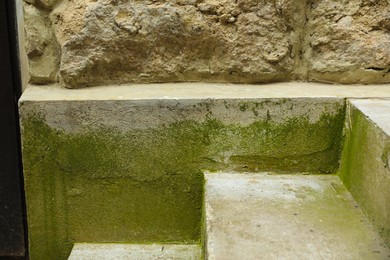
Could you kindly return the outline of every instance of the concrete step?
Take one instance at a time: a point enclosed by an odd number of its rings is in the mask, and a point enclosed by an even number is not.
[[[366,120],[356,107],[361,98],[390,98],[390,85],[351,86],[293,82],[262,85],[184,83],[111,86],[72,90],[49,86],[30,86],[24,93],[20,103],[25,190],[27,205],[30,259],[67,259],[73,246],[69,241],[92,243],[106,241],[123,243],[165,242],[173,241],[185,244],[197,243],[201,238],[203,188],[204,184],[202,170],[223,171],[270,171],[282,173],[333,173],[339,170],[339,166],[346,114],[350,127],[347,132],[342,174],[343,180],[362,208],[369,212],[377,231],[390,242],[389,208],[390,210],[389,137],[370,120]],[[358,99],[350,104],[350,98]]]
[[[175,259],[197,260],[201,258],[201,248],[197,245],[162,245],[152,244],[148,245],[134,244],[99,244],[81,243],[74,246],[71,254],[67,260],[126,260],[142,260],[149,259],[153,260],[156,259],[163,260],[168,259],[173,260]]]
[[[390,257],[390,252],[357,205],[336,175],[286,175],[256,174],[208,173],[206,177],[206,192],[205,196],[206,224],[206,259],[359,259],[386,259]]]

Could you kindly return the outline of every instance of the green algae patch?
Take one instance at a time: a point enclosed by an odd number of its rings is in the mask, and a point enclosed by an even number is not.
[[[384,159],[390,146],[390,138],[360,111],[351,105],[347,117],[346,124],[345,143],[343,148],[341,165],[339,175],[344,184],[367,215],[376,229],[384,240],[388,247],[390,247],[390,217],[389,213],[390,205],[390,171]]]
[[[204,183],[202,169],[217,170],[303,172],[324,173],[333,172],[338,168],[338,164],[345,108],[341,105],[336,112],[329,113],[323,112],[317,121],[313,122],[307,117],[292,117],[280,122],[260,118],[249,124],[227,123],[209,113],[203,120],[180,120],[156,127],[130,128],[125,131],[112,127],[82,127],[80,131],[69,131],[49,126],[47,117],[36,109],[32,109],[22,115],[23,135],[23,153],[31,259],[66,259],[74,242],[181,243],[201,243],[202,206]]]
[[[336,116],[322,115],[319,121],[315,124],[310,123],[306,118],[295,118],[288,120],[282,124],[274,124],[267,122],[256,122],[248,127],[240,129],[239,133],[240,137],[240,142],[235,153],[230,159],[235,170],[257,171],[301,172],[324,173],[332,173],[337,170],[342,136],[342,127],[345,113],[341,112]]]
[[[77,134],[67,134],[50,128],[39,118],[33,117],[24,122],[24,147],[25,179],[27,196],[31,259],[66,259],[74,242],[170,242],[191,243],[198,242],[200,235],[200,222],[203,188],[203,176],[193,158],[200,155],[201,147],[196,142],[202,142],[197,133],[183,125],[180,131],[171,130],[172,134],[160,133],[159,138],[153,138],[155,133],[130,133],[123,135],[118,132],[105,129]],[[194,142],[182,142],[182,139]]]

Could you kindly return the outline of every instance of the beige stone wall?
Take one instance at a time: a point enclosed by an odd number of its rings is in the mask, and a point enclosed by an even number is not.
[[[24,0],[26,50],[29,60],[30,82],[38,84],[59,83],[69,88],[77,88],[97,85],[131,83],[201,81],[208,82],[258,83],[295,80],[346,83],[381,83],[390,82],[390,0],[321,0],[113,0]]]

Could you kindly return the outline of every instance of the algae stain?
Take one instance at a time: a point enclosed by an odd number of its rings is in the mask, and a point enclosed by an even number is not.
[[[363,183],[361,181],[363,179],[355,174],[359,174],[360,170],[359,170],[364,162],[364,159],[360,153],[356,153],[361,149],[360,147],[362,143],[366,143],[368,129],[367,128],[368,126],[364,119],[360,113],[356,111],[354,113],[351,109],[349,117],[349,121],[350,119],[349,127],[346,127],[345,134],[345,142],[343,147],[342,156],[341,158],[342,162],[340,169],[339,175],[347,189],[353,192],[356,188],[359,189]],[[356,126],[355,127],[352,132],[352,126]],[[358,193],[354,196],[360,196]]]
[[[186,121],[177,122],[164,127],[139,130],[131,128],[125,133],[109,128],[87,129],[78,133],[67,133],[50,128],[41,115],[29,115],[23,122],[23,143],[30,238],[32,259],[44,256],[57,259],[65,258],[70,251],[73,242],[164,242],[199,243],[201,238],[202,206],[204,181],[201,169],[217,170],[241,168],[245,166],[250,170],[264,170],[275,169],[299,171],[331,172],[337,169],[344,113],[341,109],[336,115],[324,114],[317,123],[311,123],[305,118],[294,118],[281,124],[264,121],[255,122],[248,126],[242,126],[233,124],[227,125],[209,116],[204,122]]]
[[[389,170],[390,170],[390,142],[388,142],[385,146],[382,153],[381,158],[383,165],[383,166]]]
[[[31,254],[32,259],[44,256],[51,259],[63,259],[71,251],[71,244],[66,241],[91,242],[116,242],[120,241],[131,242],[168,242],[177,241],[190,243],[197,242],[200,237],[200,221],[203,191],[203,176],[196,163],[203,148],[204,133],[186,123],[179,126],[174,126],[168,131],[149,130],[145,132],[130,132],[124,136],[113,131],[108,134],[106,129],[77,134],[67,134],[51,129],[38,117],[24,123],[24,158],[26,165],[26,188],[29,207]],[[38,211],[36,205],[42,205]]]
[[[383,156],[386,152],[389,146],[388,140],[384,141],[386,137],[379,135],[380,130],[371,123],[362,112],[357,109],[352,107],[349,112],[349,126],[346,131],[346,139],[342,154],[342,161],[339,175],[345,186],[350,192],[371,221],[376,229],[383,238],[386,245],[390,247],[390,234],[389,215],[385,212],[389,204],[390,193],[387,188],[390,183],[389,179],[384,176],[389,172],[385,162],[383,162]]]

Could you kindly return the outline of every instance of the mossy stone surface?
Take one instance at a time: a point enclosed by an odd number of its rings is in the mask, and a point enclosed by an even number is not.
[[[387,259],[390,254],[390,249],[383,244],[378,234],[373,229],[369,222],[350,194],[336,175],[268,174],[240,174],[219,172],[205,175],[206,183],[205,193],[207,259],[331,259]]]
[[[344,118],[344,101],[340,99],[314,99],[309,102],[298,99],[287,99],[280,101],[273,100],[247,101],[243,100],[207,101],[175,101],[168,104],[150,100],[145,107],[139,104],[124,105],[131,101],[115,102],[27,102],[21,105],[23,133],[23,157],[24,161],[31,259],[66,259],[74,242],[122,242],[145,243],[157,242],[200,243],[202,210],[203,180],[202,170],[225,170],[327,173],[337,171]]]
[[[350,104],[347,112],[345,143],[342,154],[342,160],[340,172],[340,176],[344,184],[354,197],[355,199],[366,213],[389,248],[390,246],[390,217],[389,213],[390,205],[390,172],[388,164],[388,158],[390,143],[390,137],[385,133],[372,121],[354,105]]]

